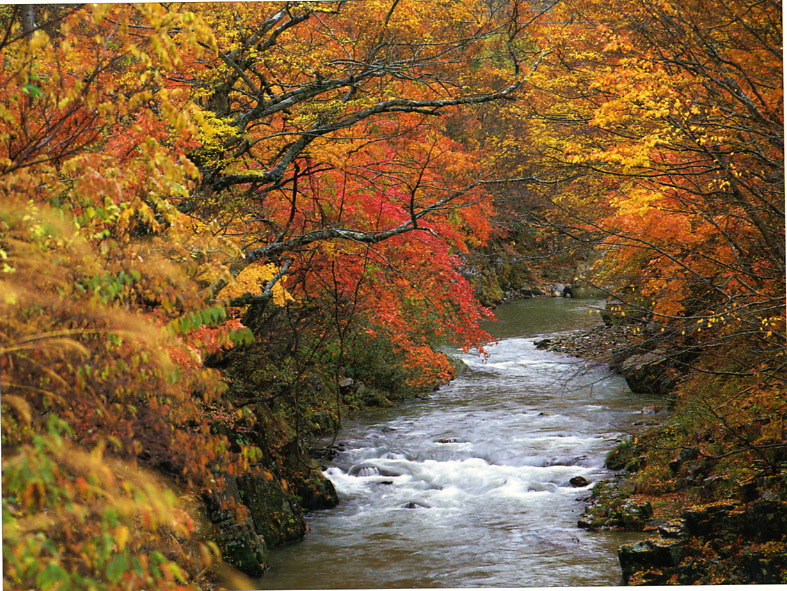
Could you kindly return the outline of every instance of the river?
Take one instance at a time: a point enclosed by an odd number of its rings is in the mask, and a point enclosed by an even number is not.
[[[654,400],[631,394],[623,380],[603,366],[535,348],[534,340],[598,324],[600,300],[536,298],[502,305],[495,311],[499,321],[485,326],[498,340],[486,361],[473,354],[457,354],[468,366],[452,383],[430,394],[427,400],[409,401],[390,408],[366,410],[361,418],[346,421],[339,438],[344,447],[324,472],[335,485],[342,502],[335,509],[313,512],[307,520],[311,530],[302,541],[270,552],[271,567],[256,584],[266,589],[581,586],[622,584],[616,547],[642,535],[579,530],[576,525],[593,482],[611,476],[604,466],[604,455],[641,416],[641,409]],[[568,483],[573,476],[582,476],[592,484],[577,488]]]

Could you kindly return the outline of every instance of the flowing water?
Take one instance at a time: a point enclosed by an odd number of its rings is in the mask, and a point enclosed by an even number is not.
[[[431,394],[426,401],[414,401],[365,412],[362,418],[345,422],[339,438],[345,449],[333,459],[326,471],[342,499],[337,508],[312,513],[307,521],[311,530],[301,542],[272,551],[271,567],[257,583],[262,588],[280,589],[339,588],[496,587],[616,585],[622,583],[617,562],[617,545],[642,537],[638,534],[590,533],[575,526],[593,482],[611,476],[604,466],[605,454],[634,422],[642,419],[641,409],[652,400],[631,394],[624,381],[603,366],[534,348],[535,339],[597,324],[600,301],[553,298],[539,298],[507,304],[495,310],[499,321],[486,326],[499,340],[485,362],[474,354],[460,354],[468,368],[450,384]],[[568,483],[573,476],[582,476],[592,484],[578,489]]]

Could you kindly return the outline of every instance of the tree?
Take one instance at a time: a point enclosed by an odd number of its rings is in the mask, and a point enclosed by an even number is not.
[[[0,131],[0,308],[2,392],[4,586],[11,588],[174,588],[204,580],[204,569],[216,560],[216,546],[197,543],[193,516],[195,506],[177,498],[150,468],[165,472],[191,492],[213,485],[217,466],[243,469],[248,455],[228,453],[226,439],[210,432],[211,413],[221,413],[223,385],[217,372],[202,368],[201,355],[244,335],[236,326],[219,326],[225,311],[207,302],[186,273],[187,268],[162,255],[172,253],[189,260],[189,237],[172,247],[180,216],[166,199],[187,189],[195,169],[184,157],[180,143],[191,122],[180,111],[177,94],[150,104],[159,72],[179,54],[167,31],[190,21],[188,15],[171,16],[152,6],[98,6],[42,10],[39,29],[30,34],[20,29],[12,8],[3,11]],[[183,44],[210,32],[192,22],[193,33],[180,37]],[[143,36],[133,28],[143,18],[151,29]]]
[[[529,99],[505,112],[506,122],[519,117],[521,133],[530,137],[527,151],[511,147],[512,159],[527,160],[528,174],[543,181],[541,193],[558,215],[551,218],[569,233],[582,228],[601,242],[593,280],[619,301],[619,316],[641,318],[638,352],[657,352],[667,366],[686,376],[675,394],[680,406],[701,425],[722,425],[715,455],[739,459],[746,470],[762,461],[769,470],[777,464],[784,412],[785,338],[783,88],[780,4],[744,1],[620,3],[562,2],[536,27],[538,43],[552,51],[529,80]]]
[[[188,544],[194,530],[190,516],[153,476],[136,472],[137,465],[165,472],[192,495],[220,490],[222,477],[247,470],[261,452],[255,445],[218,434],[248,429],[253,416],[226,398],[220,374],[203,366],[204,357],[249,339],[249,332],[215,298],[241,271],[257,263],[255,300],[276,296],[277,281],[289,273],[293,297],[341,306],[361,295],[353,330],[383,333],[424,368],[421,382],[448,377],[449,368],[423,333],[450,329],[464,345],[481,345],[488,337],[476,325],[483,315],[457,271],[459,252],[485,237],[484,171],[474,162],[470,147],[450,140],[438,115],[464,105],[480,105],[512,97],[538,56],[515,45],[524,17],[457,1],[443,7],[398,2],[366,4],[361,16],[348,3],[205,5],[195,14],[183,6],[110,5],[36,8],[34,31],[11,6],[1,12],[0,143],[0,255],[4,259],[2,335],[4,472],[11,478],[4,492],[5,581],[10,585],[73,588],[102,584],[126,588],[199,584],[217,548]],[[67,552],[40,541],[62,530]],[[40,517],[63,503],[70,508],[51,522]],[[492,55],[505,46],[509,57],[496,63]]]
[[[512,98],[526,76],[525,65],[534,66],[539,52],[524,52],[513,45],[522,25],[518,4],[504,17],[488,14],[481,5],[456,1],[440,7],[396,2],[367,2],[361,15],[351,3],[330,4],[270,4],[245,6],[234,16],[246,24],[242,30],[232,29],[219,42],[219,59],[183,76],[198,90],[202,105],[213,113],[213,130],[224,142],[192,155],[204,174],[201,188],[178,206],[184,211],[205,218],[216,216],[243,228],[245,258],[235,263],[236,272],[246,264],[307,247],[318,240],[350,240],[374,245],[403,232],[420,231],[419,220],[440,215],[447,207],[474,201],[466,196],[484,175],[456,166],[439,172],[435,162],[444,162],[447,156],[438,139],[446,134],[437,116],[452,108]],[[403,194],[389,200],[408,215],[396,226],[357,231],[330,214],[344,212],[339,204],[330,211],[310,211],[316,200],[334,201],[336,187],[310,180],[332,170],[343,186],[381,194],[397,189]],[[226,18],[224,6],[207,8],[204,16],[217,22]],[[506,63],[495,64],[490,55],[506,45],[510,57]],[[423,161],[396,161],[403,151],[424,155]],[[385,142],[394,142],[396,149],[380,154]],[[442,160],[429,157],[442,151]]]
[[[396,1],[366,3],[362,14],[353,3],[275,3],[202,7],[201,14],[217,32],[216,58],[196,57],[167,81],[174,86],[189,86],[202,110],[202,143],[188,154],[203,174],[199,188],[178,201],[178,208],[236,243],[243,256],[213,258],[227,262],[235,276],[249,265],[277,265],[295,297],[315,294],[317,284],[346,285],[342,298],[354,294],[357,315],[391,335],[412,362],[426,369],[425,382],[450,371],[446,359],[433,353],[420,335],[426,327],[420,319],[429,318],[428,332],[441,332],[467,346],[481,347],[489,338],[476,324],[489,313],[472,303],[472,292],[457,272],[466,244],[486,240],[487,198],[482,191],[490,176],[471,146],[450,140],[443,114],[514,98],[541,58],[541,51],[520,41],[532,13],[519,3],[493,9],[480,3],[454,2],[439,6]],[[211,288],[218,295],[228,280],[215,275]],[[341,260],[338,284],[330,280],[337,260]]]

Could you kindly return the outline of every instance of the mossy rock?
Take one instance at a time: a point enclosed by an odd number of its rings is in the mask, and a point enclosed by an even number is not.
[[[476,286],[475,294],[481,304],[487,307],[491,307],[502,302],[504,295],[503,290],[500,285],[497,275],[493,272],[481,275],[480,279],[474,282]]]
[[[627,465],[635,466],[634,460],[638,453],[635,445],[633,439],[628,439],[617,445],[609,451],[605,459],[605,464],[608,469],[618,471],[628,467]]]
[[[284,489],[284,483],[267,473],[262,475],[256,475],[248,474],[238,477],[237,484],[241,500],[248,508],[253,521],[255,531],[264,539],[267,546],[271,547],[300,539],[305,534],[306,526],[302,512],[292,495]]]
[[[339,499],[335,489],[331,481],[324,476],[317,470],[298,474],[299,478],[294,479],[293,489],[303,508],[307,510],[318,510],[332,508],[339,504]]]
[[[577,522],[580,528],[592,530],[609,530],[642,531],[653,516],[653,508],[649,502],[639,502],[631,498],[629,494],[624,492],[616,485],[607,481],[602,481],[595,486],[591,498],[591,502],[586,508],[582,518]]]
[[[659,538],[650,538],[640,542],[624,545],[619,548],[618,554],[624,580],[628,584],[651,585],[664,585],[673,573],[672,571],[681,561],[684,551],[683,543],[679,541]]]
[[[213,538],[221,551],[224,561],[236,567],[248,575],[254,577],[262,575],[265,569],[266,553],[266,544],[264,540],[256,531],[252,519],[248,518],[240,519],[237,513],[231,507],[240,505],[242,501],[237,486],[237,482],[234,477],[226,475],[224,480],[225,486],[222,491],[206,494],[204,498],[206,514],[213,527]]]

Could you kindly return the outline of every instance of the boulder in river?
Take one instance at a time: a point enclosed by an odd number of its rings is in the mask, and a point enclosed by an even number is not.
[[[424,504],[412,501],[410,501],[402,506],[403,509],[411,509],[428,508],[428,506]]]
[[[579,476],[572,477],[569,482],[572,486],[577,487],[584,487],[591,483],[587,480],[583,476]]]
[[[306,510],[316,510],[332,508],[336,506],[339,502],[338,495],[332,482],[317,470],[313,470],[301,475],[300,479],[293,483],[293,491],[300,500],[300,505]]]
[[[461,443],[461,441],[457,438],[451,437],[447,437],[449,438],[441,438],[436,440],[436,443],[445,444],[450,444]]]
[[[385,467],[362,463],[352,466],[348,472],[349,475],[361,477],[374,476],[396,477],[402,475],[403,471]]]

